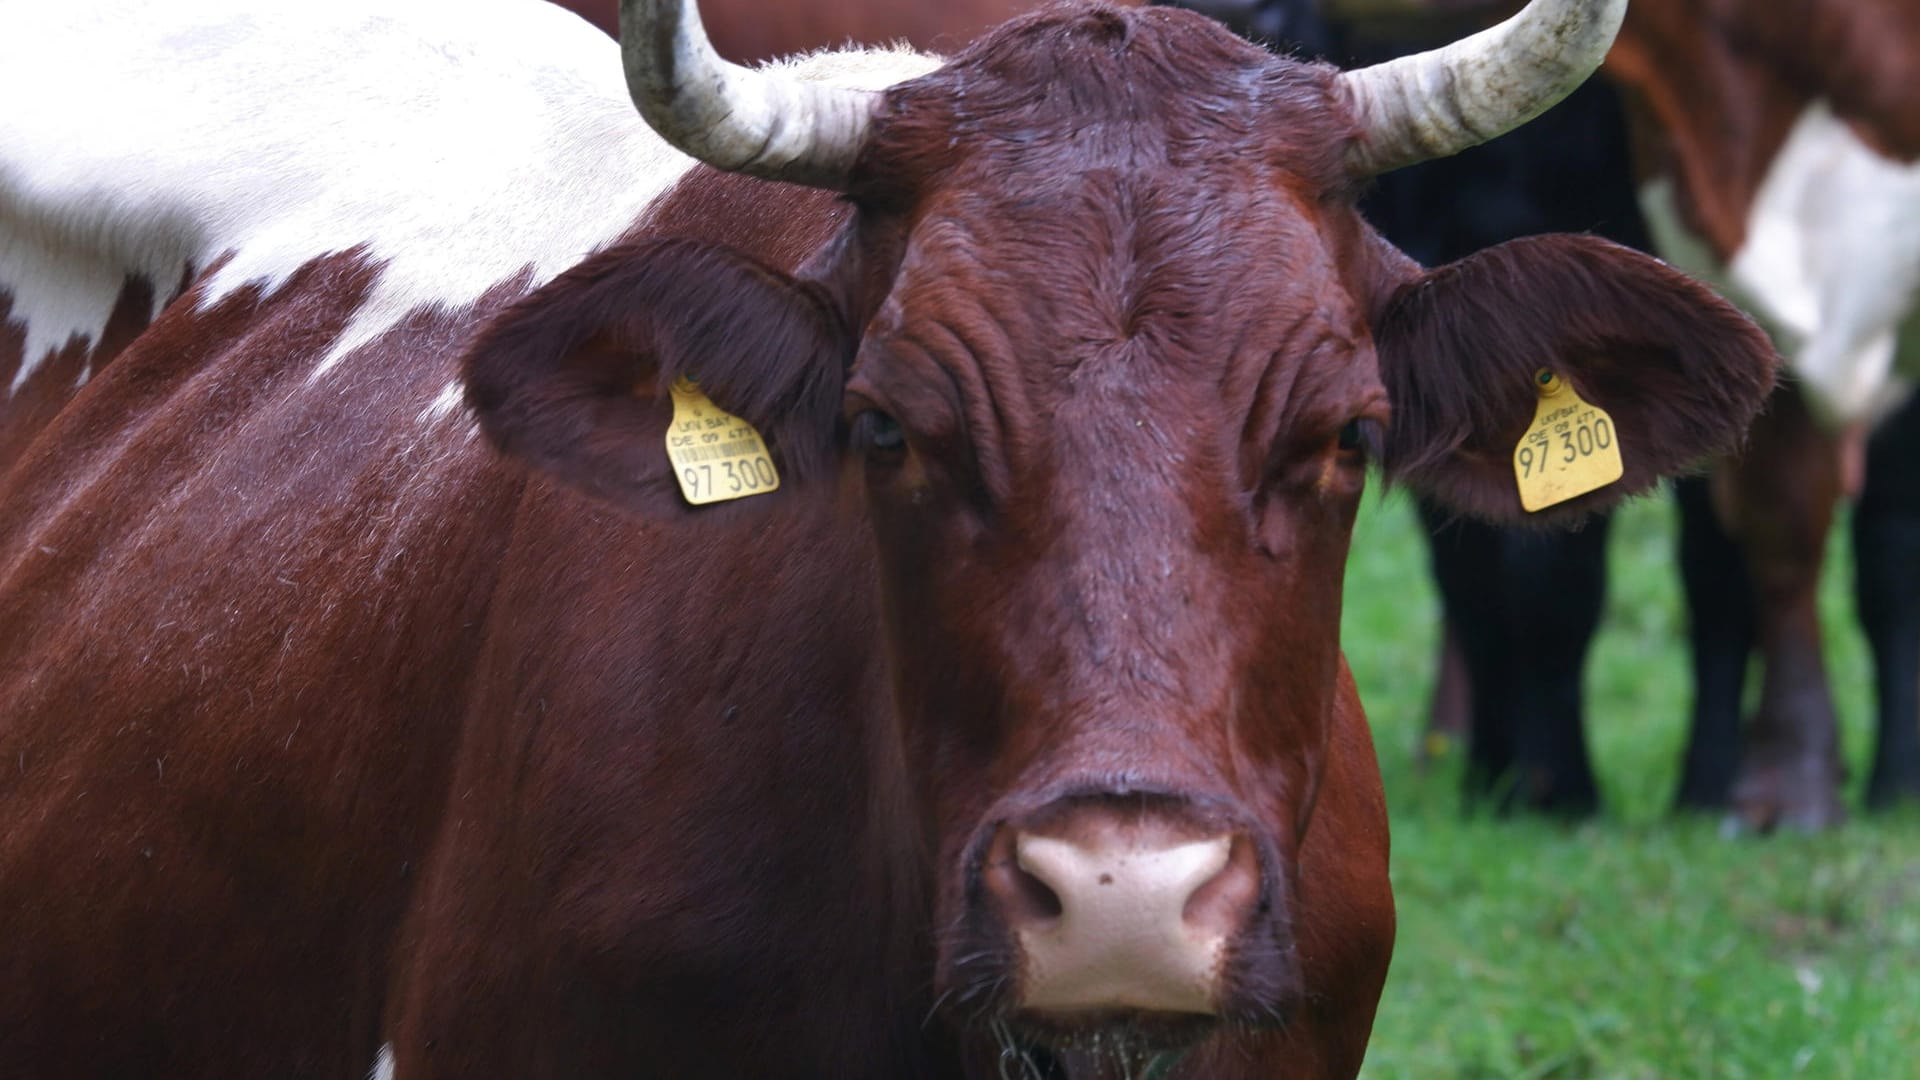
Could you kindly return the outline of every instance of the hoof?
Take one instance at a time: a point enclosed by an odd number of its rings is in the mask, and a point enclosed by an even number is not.
[[[1866,808],[1875,812],[1892,810],[1908,806],[1920,806],[1920,771],[1904,773],[1888,773],[1877,768],[1870,777],[1866,795]]]
[[[1674,798],[1674,813],[1684,815],[1715,815],[1728,813],[1732,802],[1728,784],[1709,790],[1696,785],[1687,784],[1681,787]]]
[[[1767,834],[1779,829],[1810,833],[1829,830],[1843,824],[1846,815],[1838,794],[1840,771],[1836,763],[1817,759],[1765,764],[1748,763],[1735,784],[1730,814],[1723,832]]]

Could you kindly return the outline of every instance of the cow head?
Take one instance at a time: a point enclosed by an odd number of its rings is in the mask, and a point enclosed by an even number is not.
[[[938,993],[963,1021],[1008,1021],[1038,1040],[1180,1045],[1218,1025],[1284,1024],[1301,991],[1290,926],[1297,852],[1312,826],[1331,722],[1343,707],[1338,636],[1343,561],[1369,463],[1469,514],[1519,520],[1511,453],[1535,411],[1534,373],[1549,367],[1613,414],[1627,450],[1623,481],[1539,516],[1571,521],[1737,439],[1772,380],[1772,352],[1741,315],[1662,264],[1591,238],[1535,239],[1425,273],[1372,234],[1353,207],[1367,176],[1488,137],[1533,115],[1597,64],[1623,4],[1545,1],[1468,46],[1348,74],[1274,56],[1178,9],[1062,8],[1012,21],[941,69],[873,96],[775,82],[705,56],[691,9],[630,1],[626,45],[637,102],[669,139],[722,168],[834,188],[852,205],[846,225],[793,276],[733,252],[686,241],[650,241],[609,251],[521,302],[468,355],[469,396],[496,444],[640,515],[754,514],[755,505],[859,487],[874,534],[900,730],[935,861]],[[771,438],[786,478],[778,495],[705,510],[682,506],[661,447],[666,382],[683,372]]]

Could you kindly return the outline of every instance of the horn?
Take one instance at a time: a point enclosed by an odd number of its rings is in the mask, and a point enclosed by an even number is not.
[[[706,36],[694,0],[620,0],[620,40],[628,88],[641,115],[665,140],[688,155],[722,170],[836,190],[842,189],[867,137],[878,95],[872,92],[834,87],[740,66],[720,58]]]
[[[1532,0],[1525,9],[1497,26],[1444,47],[1342,74],[1339,79],[1360,122],[1362,132],[1347,157],[1348,170],[1355,176],[1370,176],[1461,151],[1510,131],[1542,113],[1577,88],[1603,62],[1624,17],[1628,0]]]

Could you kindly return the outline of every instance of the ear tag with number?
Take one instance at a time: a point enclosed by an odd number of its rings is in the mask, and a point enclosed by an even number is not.
[[[666,448],[681,490],[688,504],[701,505],[768,493],[778,488],[780,480],[764,441],[756,429],[746,421],[719,408],[691,381],[682,375],[669,388],[674,412],[666,437]]]
[[[1521,504],[1530,513],[1551,507],[1618,481],[1624,472],[1617,430],[1607,412],[1581,398],[1571,385],[1544,368],[1535,377],[1539,400],[1534,418],[1515,450],[1514,468]]]

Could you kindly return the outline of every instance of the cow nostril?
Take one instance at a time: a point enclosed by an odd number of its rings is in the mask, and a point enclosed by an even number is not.
[[[1011,834],[996,839],[983,870],[983,885],[1000,909],[1002,916],[1012,925],[1046,922],[1060,917],[1063,908],[1059,895],[1043,881],[1020,865]]]
[[[1226,937],[1236,933],[1251,912],[1266,910],[1257,851],[1246,836],[1233,836],[1226,861],[1216,874],[1199,885],[1188,899],[1182,910],[1183,921],[1192,928]]]

